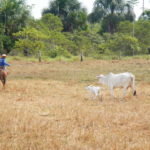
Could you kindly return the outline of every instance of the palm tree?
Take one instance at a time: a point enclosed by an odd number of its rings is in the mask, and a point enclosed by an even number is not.
[[[49,8],[43,10],[43,15],[47,13],[51,13],[60,17],[62,21],[64,27],[64,31],[72,31],[76,29],[78,30],[81,29],[86,29],[86,27],[87,13],[85,9],[81,7],[81,4],[77,1],[79,0],[54,0],[49,4]]]
[[[125,20],[130,20],[130,21],[134,20],[135,16],[133,10],[132,3],[130,2],[134,2],[138,0],[131,0],[127,2],[124,0],[96,0],[94,4],[93,12],[89,15],[89,21],[93,23],[96,22],[101,22],[102,24],[102,32],[106,32],[113,33],[116,31],[116,28],[119,22]]]

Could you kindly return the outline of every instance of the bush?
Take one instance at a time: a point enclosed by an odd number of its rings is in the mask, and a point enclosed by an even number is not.
[[[59,56],[63,56],[67,58],[70,58],[71,56],[71,55],[67,50],[62,48],[63,47],[58,47],[58,45],[55,49],[49,50],[48,55],[52,58],[58,57]]]
[[[99,49],[99,53],[102,54],[115,54],[121,56],[130,56],[136,54],[138,54],[139,53],[141,49],[139,45],[138,40],[136,38],[129,35],[124,34],[120,34],[116,33],[117,34],[111,35],[111,38],[106,40],[105,43],[100,44]]]

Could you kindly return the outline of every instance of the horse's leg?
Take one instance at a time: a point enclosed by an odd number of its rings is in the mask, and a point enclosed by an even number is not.
[[[6,81],[6,77],[4,77],[3,82],[3,87],[5,90]]]
[[[6,80],[2,77],[1,81],[4,89],[5,89]]]
[[[7,71],[3,70],[0,70],[0,79],[2,83],[3,87],[4,88],[5,88],[7,75]]]
[[[1,79],[3,86],[4,90],[5,89],[6,81],[7,73],[8,72],[4,71]]]

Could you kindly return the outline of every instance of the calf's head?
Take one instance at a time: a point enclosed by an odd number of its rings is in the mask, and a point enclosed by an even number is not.
[[[90,90],[91,89],[91,85],[85,87],[86,90]]]

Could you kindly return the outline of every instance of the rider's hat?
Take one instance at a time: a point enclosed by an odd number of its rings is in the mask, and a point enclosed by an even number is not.
[[[2,57],[6,57],[7,55],[6,54],[2,54]]]

